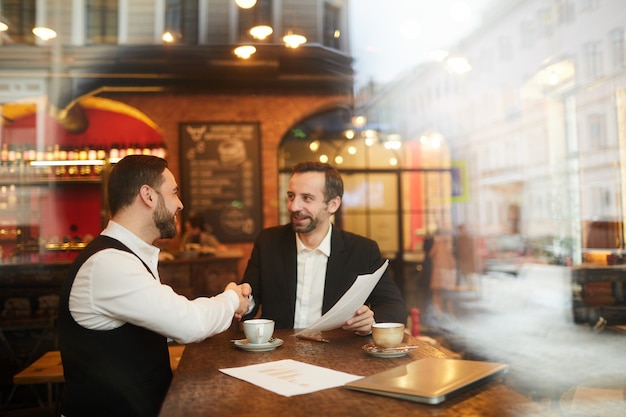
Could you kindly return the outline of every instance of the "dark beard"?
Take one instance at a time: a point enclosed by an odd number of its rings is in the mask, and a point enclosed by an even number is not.
[[[292,225],[294,232],[299,233],[308,233],[314,230],[318,223],[317,219],[313,218],[309,218],[310,220],[309,224],[305,226],[298,226],[294,223],[292,218]],[[294,213],[295,216],[298,213]]]
[[[164,205],[161,198],[159,204],[153,215],[153,218],[156,226],[160,233],[160,238],[165,239],[169,239],[175,237],[177,233],[175,217],[168,212]]]

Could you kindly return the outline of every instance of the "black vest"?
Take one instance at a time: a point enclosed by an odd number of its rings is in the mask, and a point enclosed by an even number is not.
[[[166,337],[149,330],[127,323],[114,330],[104,331],[86,329],[74,321],[69,310],[69,297],[72,285],[79,269],[88,258],[103,249],[113,248],[133,253],[130,249],[117,240],[100,234],[79,255],[72,265],[60,294],[58,320],[59,341],[65,377],[65,393],[62,401],[61,412],[66,417],[112,417],[133,416],[150,417],[157,416],[172,378]]]

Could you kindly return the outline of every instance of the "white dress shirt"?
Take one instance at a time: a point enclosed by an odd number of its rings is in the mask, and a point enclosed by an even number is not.
[[[306,328],[321,317],[327,264],[331,248],[331,241],[332,223],[331,223],[327,234],[317,248],[307,248],[296,233],[297,257],[297,289],[294,322],[294,328],[299,329]]]
[[[225,330],[231,325],[234,314],[239,304],[238,297],[234,291],[230,290],[211,298],[201,297],[191,300],[174,292],[171,287],[161,284],[157,268],[159,249],[146,243],[124,227],[111,220],[102,234],[117,239],[131,249],[150,269],[152,273],[148,272],[143,264],[133,254],[115,249],[105,249],[90,257],[79,270],[71,290],[69,305],[72,316],[83,327],[96,330],[110,330],[129,323],[146,328],[182,343],[189,343],[199,341]]]

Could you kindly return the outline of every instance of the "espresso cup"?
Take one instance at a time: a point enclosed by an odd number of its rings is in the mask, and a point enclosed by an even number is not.
[[[260,344],[267,343],[273,335],[275,322],[269,319],[251,319],[243,322],[243,328],[245,335],[247,339],[250,344]]]
[[[399,346],[403,342],[405,327],[403,323],[376,323],[372,325],[372,337],[377,347],[382,348],[390,348]]]

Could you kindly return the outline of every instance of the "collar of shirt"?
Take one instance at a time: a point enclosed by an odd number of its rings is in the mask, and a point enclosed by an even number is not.
[[[326,235],[317,248],[308,248],[302,241],[296,232],[296,237],[297,253],[299,254],[305,251],[309,251],[318,250],[322,253],[328,257],[330,256],[331,248],[331,241],[332,227],[333,227],[332,223],[329,223],[329,227],[328,231]]]
[[[101,234],[117,239],[130,249],[144,262],[150,267],[155,277],[158,277],[158,257],[160,249],[152,245],[148,244],[133,233],[121,225],[111,220]]]

